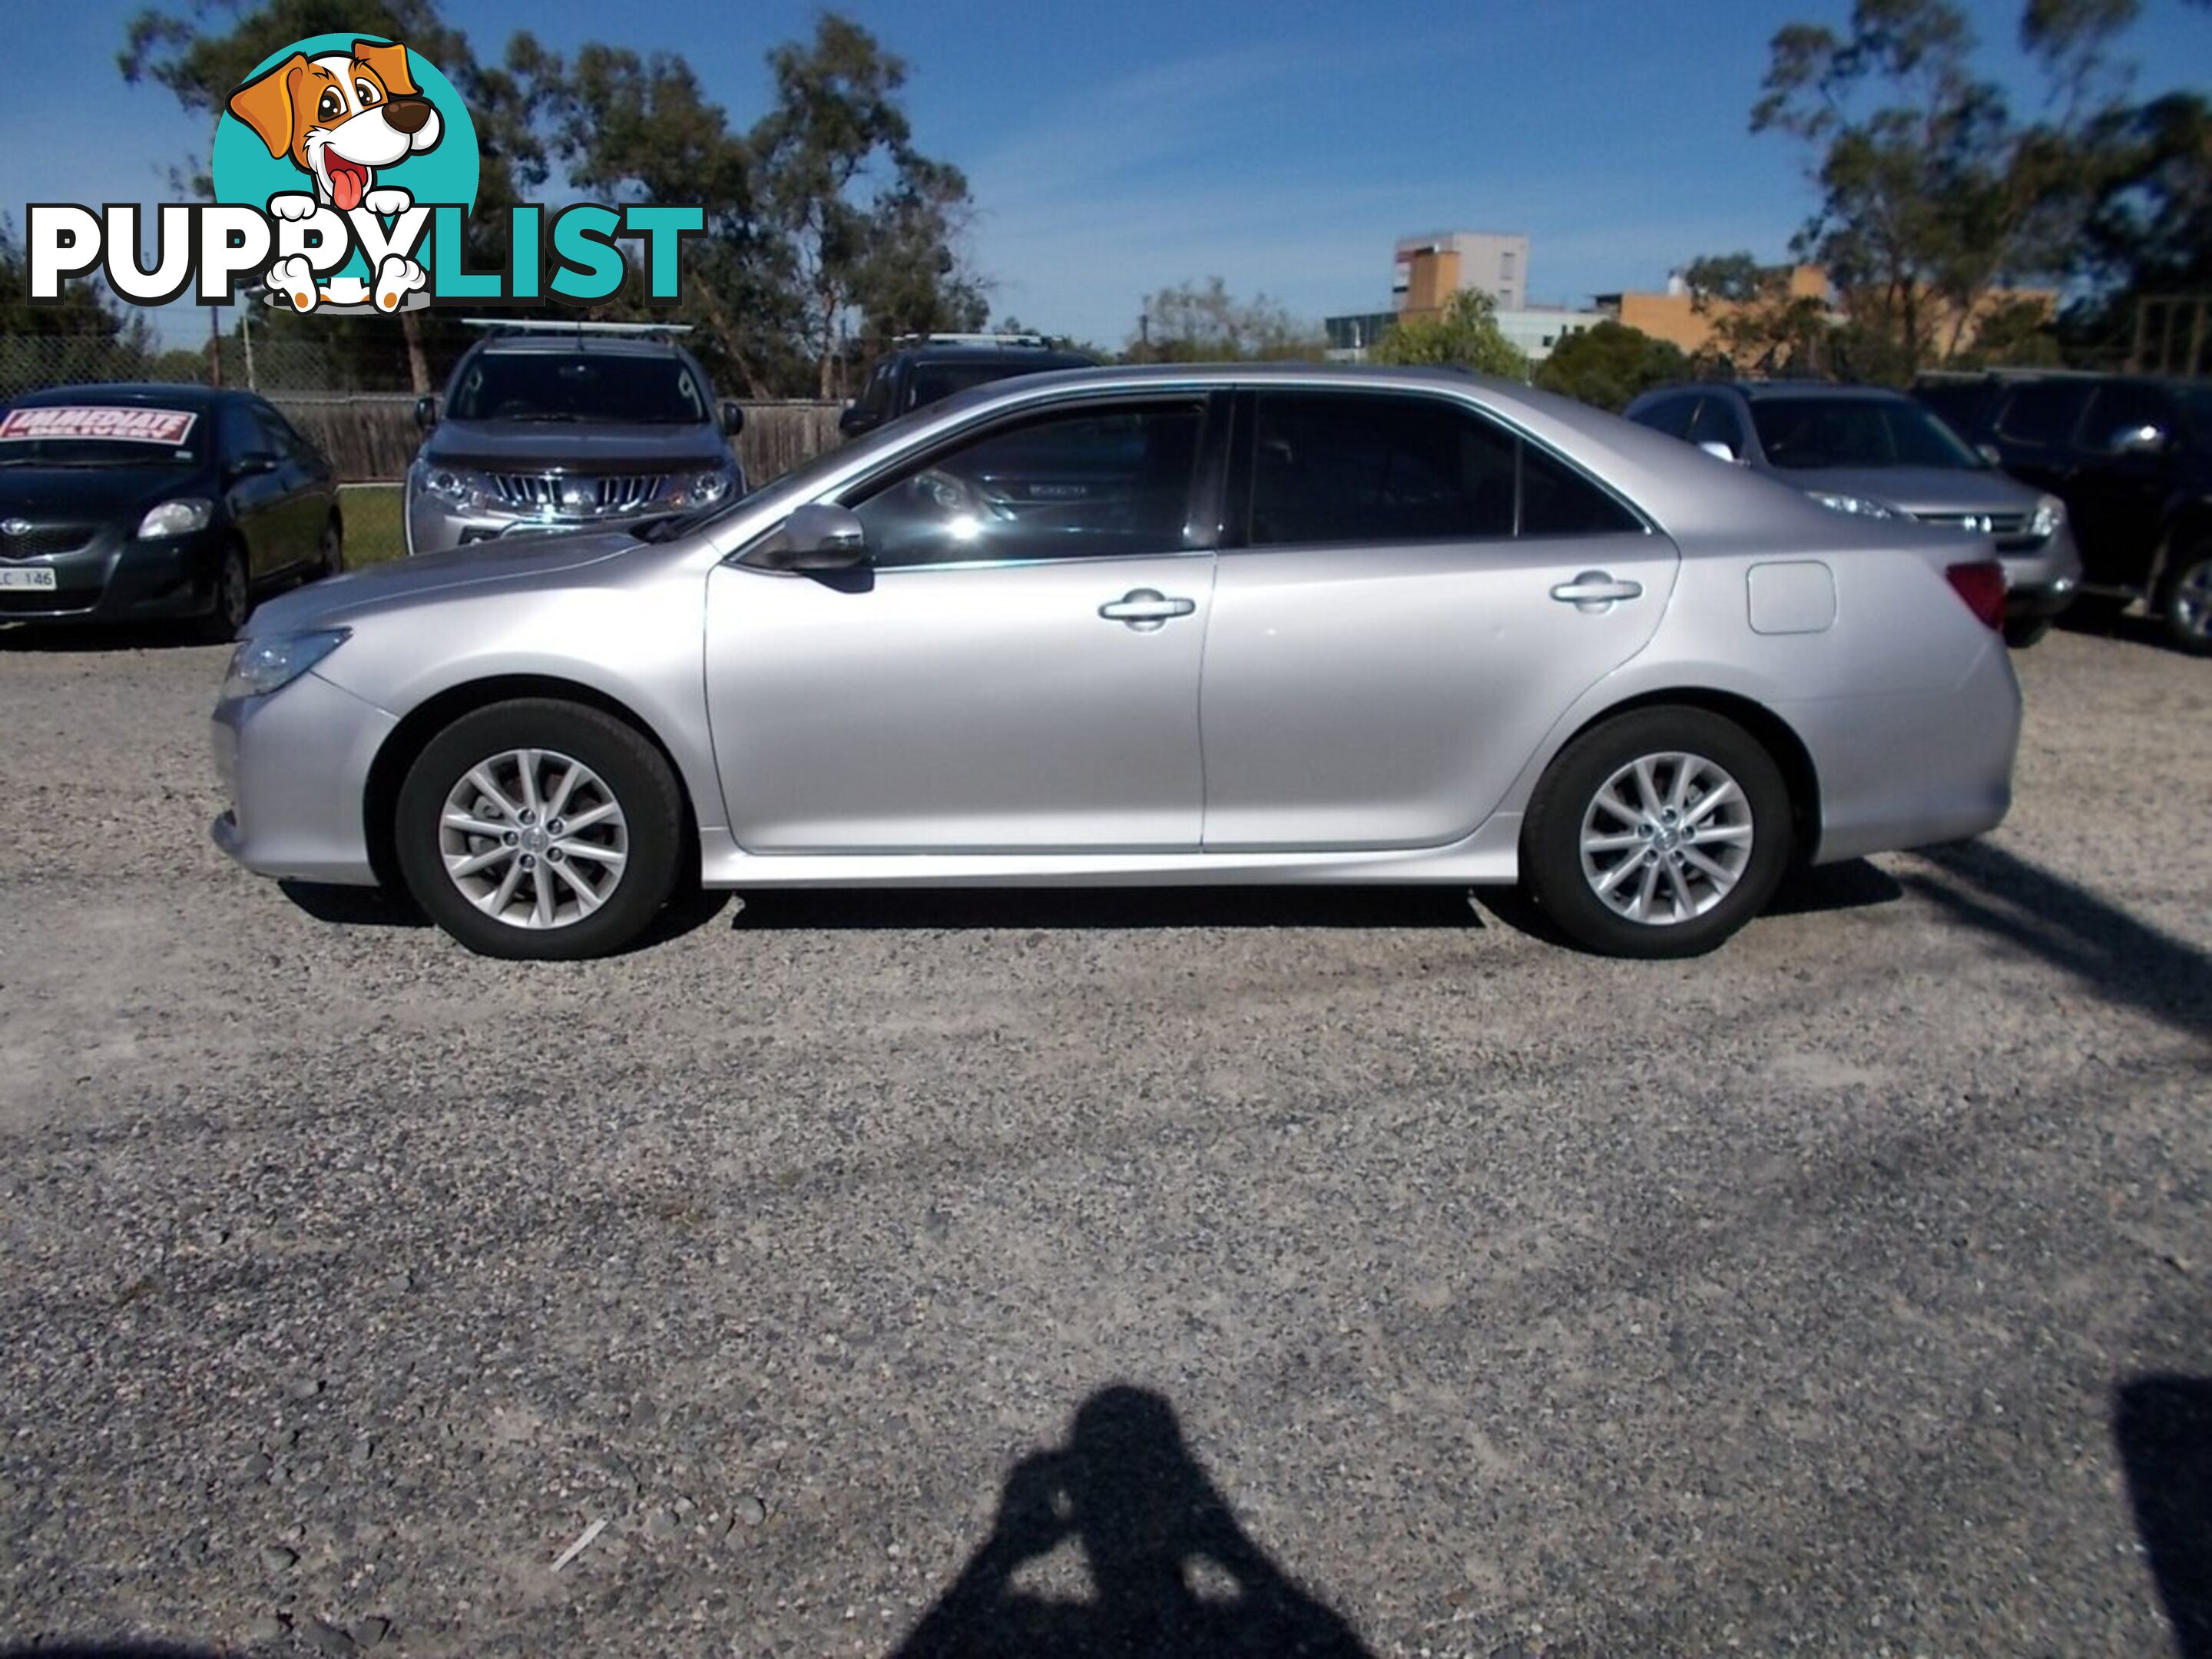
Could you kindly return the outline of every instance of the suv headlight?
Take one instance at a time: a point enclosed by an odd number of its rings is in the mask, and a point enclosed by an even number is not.
[[[1846,514],[1879,519],[1893,519],[1905,516],[1898,510],[1874,499],[1856,495],[1809,490],[1808,494],[1811,500],[1832,510]]]
[[[726,468],[678,477],[666,498],[670,506],[683,507],[708,506],[726,499],[733,488],[733,475]]]
[[[349,639],[350,630],[343,628],[261,636],[241,642],[234,651],[221,694],[224,702],[271,694],[309,671]]]
[[[146,514],[137,528],[136,536],[143,539],[165,538],[191,533],[205,529],[212,520],[213,502],[204,499],[190,498],[172,500],[155,506]]]
[[[410,480],[415,489],[435,499],[461,506],[479,505],[486,493],[486,483],[482,474],[465,469],[452,467],[418,460],[410,469]]]
[[[2066,520],[2065,506],[2061,499],[2046,494],[2039,500],[2030,524],[2030,535],[2036,540],[2046,539],[2056,533]]]

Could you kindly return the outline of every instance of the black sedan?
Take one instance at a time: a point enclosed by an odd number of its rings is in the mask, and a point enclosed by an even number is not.
[[[289,581],[334,574],[343,568],[343,526],[331,465],[267,402],[251,392],[167,385],[108,385],[44,390],[0,405],[0,621],[40,623],[186,621],[210,639],[229,640],[246,618],[255,592]]]

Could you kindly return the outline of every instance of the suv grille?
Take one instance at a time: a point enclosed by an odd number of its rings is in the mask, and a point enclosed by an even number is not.
[[[659,497],[665,489],[667,475],[607,475],[586,477],[565,475],[493,473],[489,478],[504,504],[558,514],[581,516],[625,512],[641,507]]]
[[[95,532],[95,526],[41,525],[30,526],[21,533],[13,535],[0,528],[0,558],[16,560],[65,554],[78,550],[88,544]]]
[[[1917,515],[1923,522],[1954,528],[1971,533],[1991,535],[2000,550],[2023,550],[2040,544],[2040,539],[2030,534],[2031,514],[2021,512],[2003,512],[1990,514],[1929,513]]]

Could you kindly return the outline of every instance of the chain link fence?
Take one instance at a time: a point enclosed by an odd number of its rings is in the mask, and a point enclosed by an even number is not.
[[[421,439],[413,420],[414,384],[404,343],[393,331],[375,343],[313,340],[257,333],[249,341],[234,332],[194,349],[149,348],[106,335],[0,335],[0,401],[54,386],[133,381],[248,388],[269,398],[329,455],[343,483],[391,483],[402,478]],[[745,402],[746,423],[735,446],[749,480],[766,483],[838,443],[838,404],[809,401]],[[451,363],[452,353],[428,361],[433,384],[441,384]]]

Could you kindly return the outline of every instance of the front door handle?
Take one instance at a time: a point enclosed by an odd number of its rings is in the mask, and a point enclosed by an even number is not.
[[[1166,596],[1155,590],[1142,588],[1132,591],[1118,600],[1100,605],[1097,614],[1104,619],[1121,622],[1133,631],[1157,631],[1169,620],[1190,615],[1197,609],[1194,599]]]
[[[1579,573],[1571,581],[1552,586],[1549,596],[1556,601],[1574,604],[1579,611],[1588,613],[1602,612],[1615,602],[1638,599],[1644,591],[1641,584],[1632,580],[1616,580],[1605,571],[1591,570]]]

